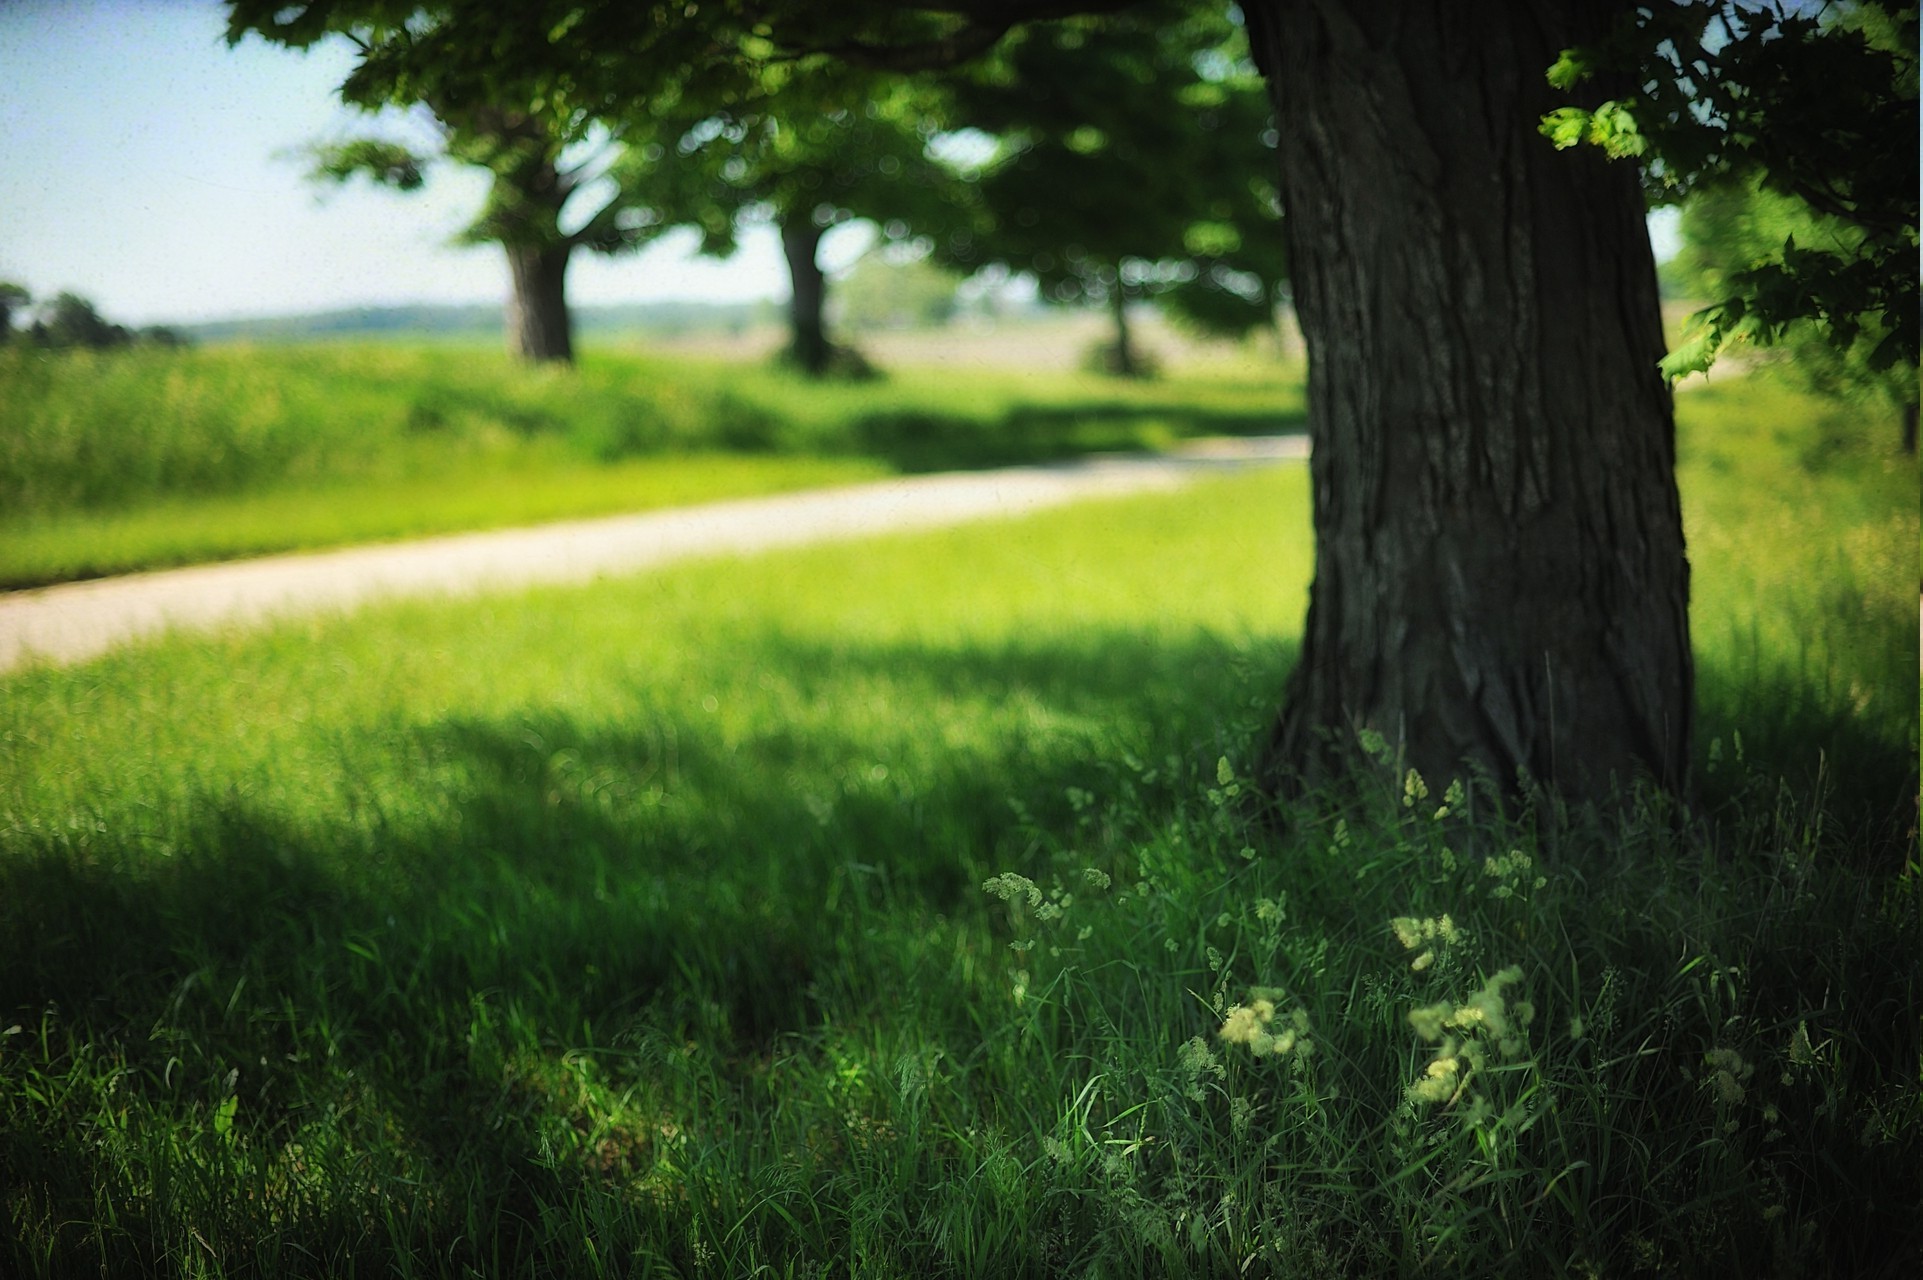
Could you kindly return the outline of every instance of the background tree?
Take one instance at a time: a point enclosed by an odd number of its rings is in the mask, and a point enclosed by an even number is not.
[[[1155,297],[1213,331],[1235,333],[1273,323],[1285,277],[1267,102],[1241,33],[1223,6],[1163,5],[1108,18],[1085,18],[1024,28],[956,80],[959,117],[998,138],[998,148],[977,177],[984,218],[977,232],[942,242],[943,258],[965,268],[996,261],[1033,274],[1051,301],[1107,306],[1115,326],[1106,365],[1125,377],[1144,371],[1127,323],[1130,303]]]
[[[31,305],[32,295],[28,289],[16,283],[0,280],[0,344],[8,343],[13,333],[13,316]]]
[[[577,74],[567,66],[517,57],[516,51],[538,50],[575,27],[587,41],[614,32],[591,16],[541,13],[539,5],[511,11],[463,0],[424,6],[393,6],[376,0],[287,6],[235,1],[230,13],[229,42],[254,34],[299,48],[336,34],[359,49],[359,63],[339,88],[343,101],[370,111],[391,107],[426,109],[440,134],[440,155],[485,170],[492,180],[486,204],[461,239],[502,245],[512,284],[507,313],[510,347],[523,358],[535,362],[572,362],[572,332],[565,291],[566,270],[576,250],[612,253],[635,249],[667,229],[650,190],[690,117],[677,113],[698,49],[671,32],[654,39],[628,29],[581,64],[592,72],[601,57],[631,58],[620,101],[608,97],[605,77]],[[390,139],[364,139],[315,149],[315,175],[339,181],[360,174],[404,191],[419,187],[431,157]]]
[[[35,345],[50,348],[104,350],[130,345],[135,337],[130,330],[103,317],[90,300],[70,292],[61,292],[42,306],[29,331],[30,339]]]
[[[885,240],[900,241],[918,234],[940,233],[968,203],[968,188],[930,152],[942,128],[943,103],[925,81],[852,74],[845,66],[807,69],[780,68],[759,97],[699,130],[705,184],[682,184],[688,219],[703,224],[710,252],[729,252],[738,226],[763,218],[779,230],[791,284],[787,357],[800,370],[817,377],[836,367],[860,367],[859,358],[832,342],[827,323],[828,282],[818,258],[821,241],[830,229],[857,219],[873,220]]]

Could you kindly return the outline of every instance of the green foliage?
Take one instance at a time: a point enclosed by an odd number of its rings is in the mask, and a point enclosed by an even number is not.
[[[688,190],[690,220],[703,226],[713,247],[731,247],[734,224],[745,218],[765,218],[780,227],[828,228],[861,217],[875,222],[889,240],[941,232],[968,195],[952,173],[932,157],[928,148],[943,126],[947,105],[932,85],[922,81],[854,74],[843,67],[771,76],[763,94],[700,127],[684,151],[704,157],[713,176],[698,189]]]
[[[1914,851],[1914,471],[1765,382],[1682,395],[1683,480],[1707,701],[1700,818],[1642,799],[1614,824],[1499,810],[1471,787],[1434,793],[1394,763],[1307,802],[1282,833],[1250,822],[1248,750],[1287,667],[1310,573],[1307,475],[1291,468],[1031,519],[457,604],[405,604],[248,637],[186,638],[0,684],[0,1268],[10,1274],[873,1275],[1894,1274],[1919,1245],[1918,871]],[[1793,637],[1826,616],[1832,631],[1800,653]],[[1893,827],[1866,796],[1910,805]]]
[[[1584,144],[1600,147],[1612,158],[1621,159],[1642,155],[1648,150],[1648,143],[1639,130],[1631,110],[1621,102],[1606,101],[1591,109],[1571,106],[1558,108],[1544,116],[1542,132],[1561,150]]]
[[[1844,356],[1878,374],[1918,359],[1917,192],[1913,178],[1918,120],[1917,7],[1908,4],[1856,3],[1814,6],[1697,1],[1639,8],[1592,48],[1565,51],[1548,75],[1557,88],[1606,101],[1560,108],[1546,116],[1541,128],[1560,148],[1588,142],[1615,157],[1641,157],[1651,197],[1660,201],[1786,199],[1805,212],[1801,225],[1818,234],[1785,237],[1746,264],[1722,263],[1722,286],[1688,342],[1663,363],[1671,377],[1703,371],[1727,343],[1748,340],[1764,344],[1817,329],[1847,354],[1867,334],[1865,351]]]
[[[663,40],[658,79],[648,81],[638,45],[622,51],[632,61],[617,91],[605,76],[606,64],[569,66],[559,57],[536,66],[508,55],[520,40],[522,54],[562,40],[573,28],[598,26],[577,12],[567,19],[528,5],[509,15],[455,0],[440,4],[395,6],[378,0],[317,0],[297,7],[229,0],[229,43],[253,36],[301,48],[332,34],[353,42],[359,59],[338,90],[343,101],[371,112],[392,107],[426,109],[439,129],[439,154],[490,174],[487,201],[460,237],[472,243],[500,243],[510,254],[516,312],[533,321],[514,335],[521,355],[535,361],[573,361],[563,292],[566,262],[576,248],[613,254],[642,247],[670,226],[660,208],[678,188],[664,181],[662,160],[706,110],[685,103],[696,81],[715,92],[735,81],[731,70],[710,60],[669,62],[693,50],[680,40]],[[417,190],[432,159],[394,140],[371,138],[314,147],[314,176],[340,182],[359,172],[401,190]],[[696,183],[695,164],[684,153],[668,169],[675,184]]]
[[[1161,387],[1120,389],[1093,381],[921,370],[880,383],[815,387],[782,371],[594,353],[570,377],[518,367],[501,354],[461,347],[318,346],[48,354],[0,351],[0,582],[19,585],[222,557],[612,512],[916,471],[1040,461],[1100,450],[1155,448],[1195,435],[1270,433],[1300,422],[1299,371],[1284,368],[1246,377],[1173,378]]]
[[[997,138],[1000,148],[977,177],[984,224],[936,242],[938,256],[965,268],[996,261],[1034,274],[1051,301],[1103,303],[1154,296],[1207,330],[1238,334],[1271,323],[1285,275],[1266,92],[1248,57],[1244,34],[1223,9],[1153,6],[1119,15],[1026,26],[1009,37],[993,55],[955,81],[961,119]]]
[[[1787,368],[1820,392],[1913,415],[1917,401],[1916,366],[1896,359],[1897,338],[1870,307],[1869,277],[1873,264],[1855,257],[1863,233],[1845,221],[1816,214],[1802,201],[1752,182],[1746,186],[1722,186],[1697,192],[1683,209],[1681,251],[1664,269],[1669,287],[1687,297],[1730,299],[1693,318],[1691,330],[1664,364],[1671,377],[1703,370],[1718,349],[1750,341],[1775,348]],[[1860,305],[1847,310],[1838,324],[1818,319],[1771,320],[1796,310],[1781,294],[1797,288],[1796,275],[1845,263],[1855,285],[1837,277],[1824,287],[1833,297],[1850,289]],[[1746,292],[1765,299],[1754,307],[1742,299]]]
[[[416,190],[424,184],[427,160],[402,144],[381,139],[363,138],[336,144],[318,144],[311,148],[312,166],[311,175],[316,178],[344,182],[356,176],[365,176],[375,183],[404,191]]]

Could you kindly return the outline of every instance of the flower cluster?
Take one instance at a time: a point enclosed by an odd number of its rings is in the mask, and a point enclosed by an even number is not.
[[[1527,1048],[1527,1030],[1536,1015],[1533,1005],[1525,1000],[1509,1000],[1503,990],[1522,981],[1521,966],[1510,966],[1490,976],[1480,990],[1461,1003],[1445,1002],[1412,1010],[1408,1018],[1417,1035],[1439,1046],[1423,1077],[1408,1088],[1408,1096],[1416,1102],[1451,1103],[1460,1098],[1477,1072],[1487,1063],[1491,1043],[1504,1059],[1514,1059]]]
[[[1411,960],[1410,969],[1419,972],[1429,967],[1437,958],[1436,948],[1456,941],[1460,934],[1450,915],[1446,913],[1436,918],[1396,917],[1390,921],[1391,928],[1400,943],[1408,950],[1424,949]]]
[[[1298,1007],[1288,1014],[1285,1025],[1277,1026],[1277,1008],[1271,999],[1257,995],[1248,1005],[1232,1005],[1218,1034],[1223,1041],[1234,1044],[1246,1044],[1255,1057],[1294,1055],[1306,1056],[1313,1051],[1313,1042],[1308,1038],[1309,1020],[1306,1010]]]

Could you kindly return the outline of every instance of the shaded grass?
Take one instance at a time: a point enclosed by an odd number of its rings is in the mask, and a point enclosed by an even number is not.
[[[1454,819],[1397,777],[1312,803],[1284,837],[1246,825],[1237,779],[1292,656],[1309,565],[1305,477],[1290,469],[979,527],[450,605],[400,605],[242,638],[186,638],[0,684],[0,1031],[0,1266],[25,1274],[914,1274],[1875,1274],[1918,1249],[1917,873],[1912,833],[1893,864],[1876,824],[1916,792],[1909,586],[1883,599],[1878,504],[1843,501],[1884,474],[1867,468],[1832,492],[1795,462],[1793,430],[1770,466],[1742,440],[1686,442],[1706,743],[1722,741],[1708,829],[1645,799],[1607,832],[1531,814]],[[1792,655],[1757,640],[1847,572],[1867,603]],[[1216,1031],[1261,997],[1291,1045],[1259,1056]],[[1409,1023],[1427,1005],[1482,1010],[1449,1055]],[[1860,764],[1860,803],[1806,785],[1817,751]],[[1448,915],[1453,929],[1419,970],[1389,923]],[[1760,484],[1805,495],[1798,526],[1749,522]],[[1410,1096],[1439,1060],[1478,1055],[1442,1104]]]
[[[588,356],[576,372],[519,368],[497,353],[455,347],[366,345],[89,353],[0,352],[0,587],[19,586],[210,559],[601,514],[901,473],[1039,461],[1097,451],[1157,448],[1197,435],[1283,431],[1300,425],[1299,370],[1288,369],[1130,387],[1092,378],[916,370],[878,383],[818,384],[772,369],[605,353]]]
[[[1715,763],[1733,760],[1739,748],[1769,762],[1797,761],[1799,786],[1820,786],[1861,813],[1883,807],[1883,824],[1900,836],[1914,820],[1912,791],[1903,781],[1915,769],[1917,677],[1913,606],[1919,533],[1917,459],[1900,453],[1895,436],[1875,414],[1799,391],[1768,372],[1723,381],[1678,395],[1679,476],[1684,489],[1685,533],[1694,569],[1692,631],[1698,656],[1699,778],[1710,801],[1728,799]]]

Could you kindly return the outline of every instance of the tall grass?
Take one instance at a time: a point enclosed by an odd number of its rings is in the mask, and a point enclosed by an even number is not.
[[[1784,436],[1693,428],[1685,453],[1710,784],[1698,815],[1640,796],[1615,823],[1496,809],[1386,766],[1347,795],[1310,798],[1283,832],[1249,822],[1246,757],[1292,658],[1309,566],[1305,477],[1287,470],[980,527],[457,604],[408,604],[246,636],[181,639],[0,685],[0,1271],[29,1275],[1648,1275],[1899,1274],[1920,1248],[1919,866],[1895,802],[1915,803],[1914,479],[1872,448],[1804,466],[1808,433],[1768,388],[1733,388],[1716,422],[1785,417]],[[1788,653],[1768,638],[1845,579],[1864,603]],[[1768,517],[1758,486],[1799,496],[1796,526]],[[1883,527],[1906,554],[1885,565]]]
[[[818,385],[774,369],[660,360],[614,352],[592,354],[573,372],[521,369],[498,353],[453,346],[366,345],[93,353],[0,352],[0,586],[18,586],[207,559],[645,508],[916,471],[1034,461],[1102,450],[1156,448],[1193,435],[1284,430],[1299,424],[1299,370],[1279,367],[1233,376],[1124,387],[1106,379],[909,371],[876,383]]]

